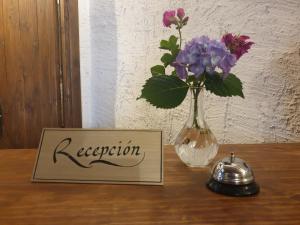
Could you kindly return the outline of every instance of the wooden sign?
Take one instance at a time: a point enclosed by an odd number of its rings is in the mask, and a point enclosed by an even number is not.
[[[158,130],[111,130],[89,129],[55,129],[48,128],[43,130],[38,151],[32,178],[32,182],[59,182],[82,183],[105,183],[163,185],[163,166],[162,131]]]

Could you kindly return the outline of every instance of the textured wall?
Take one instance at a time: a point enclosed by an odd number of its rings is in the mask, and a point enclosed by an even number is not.
[[[206,93],[205,100],[205,108],[207,121],[220,143],[287,142],[300,141],[300,0],[294,0],[279,1],[273,0],[256,1],[230,0],[188,0],[184,1],[138,0],[124,0],[120,1],[104,0],[79,0],[81,57],[83,105],[83,116],[84,126],[89,127],[149,128],[161,128],[165,131],[166,142],[172,140],[176,135],[187,117],[189,101],[185,101],[180,107],[170,110],[161,110],[153,108],[143,100],[135,101],[145,80],[150,77],[149,68],[158,63],[162,52],[157,47],[161,38],[166,38],[176,31],[161,27],[161,16],[164,10],[183,6],[190,17],[189,25],[184,28],[184,39],[188,40],[195,36],[208,35],[213,38],[218,38],[226,31],[250,35],[255,44],[248,55],[244,55],[233,70],[244,83],[245,99],[216,97]]]
[[[83,123],[83,127],[115,127],[115,107],[118,69],[118,45],[117,30],[114,1],[98,0],[79,0],[79,21],[80,43],[81,78],[82,107]]]

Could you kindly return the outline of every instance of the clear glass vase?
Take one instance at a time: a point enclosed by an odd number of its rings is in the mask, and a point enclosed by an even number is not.
[[[190,88],[191,99],[189,116],[184,126],[179,133],[175,140],[175,148],[176,152],[179,157],[187,166],[194,167],[205,167],[213,160],[216,155],[218,151],[218,144],[216,139],[214,135],[209,128],[204,118],[203,103],[203,89],[197,88]]]

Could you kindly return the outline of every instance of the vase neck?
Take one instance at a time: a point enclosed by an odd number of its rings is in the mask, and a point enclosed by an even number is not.
[[[201,128],[205,128],[208,126],[207,125],[204,119],[203,102],[204,91],[202,87],[202,89],[196,88],[190,88],[190,110],[188,120],[186,125],[189,127],[194,128],[200,129]]]

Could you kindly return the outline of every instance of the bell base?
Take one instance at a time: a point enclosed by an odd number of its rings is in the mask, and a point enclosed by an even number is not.
[[[208,181],[207,186],[211,191],[221,194],[231,196],[237,196],[235,197],[244,196],[251,196],[257,194],[258,194],[260,189],[258,184],[255,182],[245,185],[237,185],[225,184],[218,182],[212,178]]]

